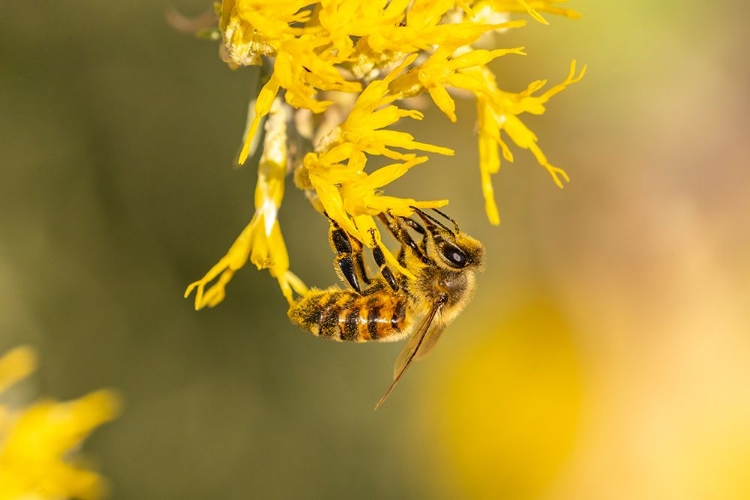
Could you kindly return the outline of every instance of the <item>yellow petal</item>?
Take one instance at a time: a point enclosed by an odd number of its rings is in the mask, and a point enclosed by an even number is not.
[[[19,346],[9,351],[0,358],[0,393],[18,381],[26,377],[35,370],[37,363],[36,351],[29,346]]]
[[[258,126],[262,118],[267,115],[271,108],[275,97],[279,90],[279,82],[272,75],[268,82],[264,85],[259,94],[255,104],[255,115],[246,132],[243,146],[238,160],[239,164],[244,164],[250,151],[252,141],[257,131]]]
[[[455,123],[457,119],[455,112],[455,101],[450,96],[445,88],[441,84],[427,88],[429,93],[435,103],[442,112],[447,115],[450,120]]]

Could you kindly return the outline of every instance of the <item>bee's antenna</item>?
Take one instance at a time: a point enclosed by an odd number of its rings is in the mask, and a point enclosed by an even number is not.
[[[456,233],[460,232],[459,227],[456,221],[449,216],[443,212],[435,208],[432,209],[432,210],[443,217],[450,221],[454,226]]]
[[[437,225],[452,234],[454,234],[453,230],[452,230],[446,226],[441,222],[435,218],[428,214],[417,208],[412,206],[411,208],[427,223],[433,223]],[[440,214],[443,215],[445,214]]]

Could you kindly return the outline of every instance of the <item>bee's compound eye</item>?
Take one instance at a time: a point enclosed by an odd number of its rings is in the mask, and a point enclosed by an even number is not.
[[[445,244],[440,247],[440,252],[447,262],[453,266],[458,268],[466,266],[468,263],[468,258],[466,254],[461,250],[457,247],[449,244]]]

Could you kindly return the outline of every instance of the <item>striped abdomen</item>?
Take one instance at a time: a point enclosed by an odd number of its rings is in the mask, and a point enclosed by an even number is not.
[[[353,291],[334,290],[322,291],[313,290],[302,298],[289,309],[288,316],[296,324],[315,335],[341,341],[365,342],[370,341],[392,341],[399,340],[410,333],[411,320],[407,318],[407,296],[384,291],[363,296]]]

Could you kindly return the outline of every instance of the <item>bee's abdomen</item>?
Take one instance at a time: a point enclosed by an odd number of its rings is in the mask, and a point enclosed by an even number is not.
[[[289,318],[296,324],[315,335],[341,341],[365,342],[370,341],[390,341],[397,340],[408,334],[409,323],[406,313],[407,301],[405,297],[377,293],[367,296],[362,296],[354,292],[344,291],[312,291],[292,306],[288,312]]]

